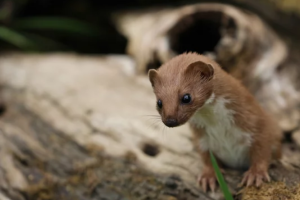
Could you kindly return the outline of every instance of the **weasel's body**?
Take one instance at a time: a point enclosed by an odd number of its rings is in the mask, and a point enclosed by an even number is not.
[[[252,138],[251,133],[248,132],[235,125],[234,120],[234,111],[229,109],[226,107],[231,101],[222,97],[216,98],[215,95],[212,95],[213,103],[206,105],[201,109],[194,114],[189,121],[195,130],[200,129],[205,129],[206,134],[202,136],[199,140],[199,148],[204,151],[211,150],[222,162],[228,166],[236,168],[247,168],[250,163],[249,152],[252,142]]]
[[[208,185],[213,191],[215,187],[215,175],[210,160],[209,151],[210,149],[221,163],[233,168],[249,168],[244,177],[242,183],[249,185],[254,184],[260,186],[263,180],[269,181],[268,171],[269,163],[272,158],[272,153],[278,159],[281,155],[281,132],[274,120],[261,108],[254,98],[238,81],[221,69],[217,63],[204,56],[193,53],[188,53],[177,56],[162,66],[157,70],[149,70],[149,77],[158,101],[158,111],[162,117],[162,121],[169,127],[174,127],[189,122],[194,132],[195,139],[194,141],[200,154],[205,166],[199,180],[199,182],[205,191]]]

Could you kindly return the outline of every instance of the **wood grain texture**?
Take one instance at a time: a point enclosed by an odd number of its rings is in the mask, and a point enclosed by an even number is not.
[[[186,126],[174,129],[164,129],[160,122],[155,122],[145,115],[156,114],[155,105],[155,98],[150,85],[146,76],[133,76],[130,69],[134,68],[134,64],[131,59],[125,56],[89,57],[67,54],[29,55],[9,54],[0,56],[0,67],[1,97],[5,104],[5,111],[0,120],[0,199],[6,200],[65,199],[84,199],[88,200],[97,199],[171,199],[220,199],[222,195],[220,191],[214,194],[203,194],[195,181],[202,164],[197,154],[193,149],[190,129]],[[294,185],[299,181],[299,169],[292,166],[299,166],[299,149],[291,148],[294,144],[286,144],[284,153],[286,161],[295,171],[290,171],[277,164],[272,167],[270,174],[274,180],[281,181],[285,179],[287,184]],[[225,178],[233,192],[238,192],[236,186],[241,179],[241,172],[228,170]]]

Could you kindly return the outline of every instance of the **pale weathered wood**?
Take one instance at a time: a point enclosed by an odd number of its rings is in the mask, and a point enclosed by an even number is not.
[[[185,183],[189,179],[191,184],[199,164],[189,140],[189,132],[187,128],[183,127],[174,131],[163,130],[159,124],[153,125],[153,117],[146,116],[156,112],[153,106],[154,97],[148,83],[145,78],[140,79],[130,76],[130,69],[134,66],[128,57],[104,57],[97,58],[81,57],[74,55],[48,55],[44,56],[34,55],[1,56],[0,67],[3,99],[5,99],[7,110],[1,119],[0,146],[1,161],[0,166],[0,191],[5,190],[1,195],[10,199],[60,199],[65,194],[67,199],[105,199],[146,199],[146,197],[153,199],[171,196],[195,199],[200,195],[204,199],[210,199],[193,190],[194,186],[187,186],[179,179],[169,177],[172,175],[181,176]],[[104,155],[133,158],[137,156],[138,164],[104,156]],[[153,171],[161,176],[152,175]]]
[[[13,54],[0,56],[0,79],[2,88],[1,95],[6,107],[0,121],[0,200],[51,199],[176,199],[221,199],[221,191],[204,195],[196,184],[195,180],[201,168],[200,160],[192,146],[191,133],[187,126],[174,129],[168,129],[164,128],[158,118],[152,118],[148,115],[157,115],[155,109],[155,99],[150,85],[146,76],[133,76],[134,63],[127,56],[95,57],[88,57],[73,55],[56,54],[42,55],[17,55]],[[275,164],[270,171],[273,180],[280,181],[285,180],[289,188],[299,182],[299,150],[290,148],[292,144],[286,144],[284,148],[284,163],[296,171],[289,171],[280,164]],[[225,178],[234,194],[238,190],[236,186],[241,179],[241,172],[228,170]],[[275,188],[277,182],[268,184],[268,187]],[[252,190],[242,193],[247,196],[251,195]],[[270,192],[269,196],[278,195]]]

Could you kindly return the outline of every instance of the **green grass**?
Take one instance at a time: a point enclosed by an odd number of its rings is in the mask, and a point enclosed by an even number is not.
[[[42,31],[46,32],[49,31],[63,33],[66,35],[79,35],[85,37],[97,37],[99,34],[99,30],[95,27],[85,22],[78,20],[60,17],[29,17],[31,18],[15,19],[9,26],[1,25],[1,20],[0,22],[0,40],[10,44],[24,51],[39,51],[49,49],[61,49],[67,47],[63,44],[62,44],[54,39],[45,37],[43,35],[39,35],[37,31]],[[0,12],[0,21],[2,17],[3,18]]]
[[[96,36],[100,33],[98,29],[90,25],[86,22],[83,22],[79,20],[72,19],[61,17],[43,17],[39,16],[41,17],[30,17],[17,20],[15,20],[12,24],[12,25],[15,29],[22,30],[38,30],[51,31],[68,32],[66,33],[81,34],[87,36]]]
[[[210,155],[213,167],[217,177],[218,182],[223,193],[226,200],[233,200],[233,198],[224,179],[224,178],[218,166],[218,164],[216,160],[211,151],[210,150]]]
[[[25,37],[21,34],[15,31],[4,26],[0,26],[0,40],[2,40],[12,44],[13,45],[23,50],[30,50],[35,48],[36,46],[33,41],[32,41]]]

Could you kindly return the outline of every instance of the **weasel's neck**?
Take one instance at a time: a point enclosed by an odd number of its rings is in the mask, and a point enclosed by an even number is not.
[[[226,105],[231,101],[222,97],[217,97],[213,92],[212,95],[207,100],[203,106],[197,110],[190,120],[190,123],[199,127],[204,128],[210,126],[217,126],[221,125],[225,128],[231,125],[233,121],[233,117],[234,111],[227,108]]]

